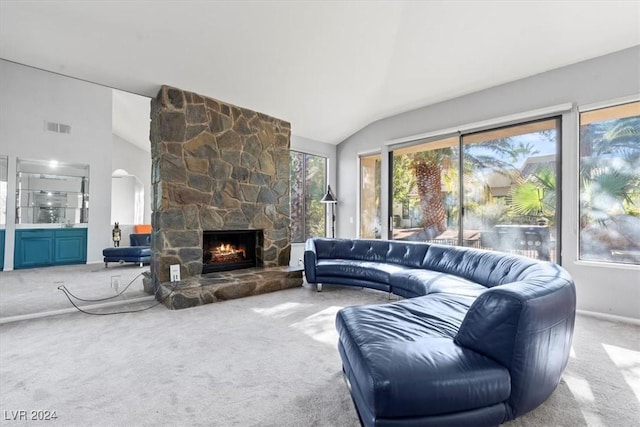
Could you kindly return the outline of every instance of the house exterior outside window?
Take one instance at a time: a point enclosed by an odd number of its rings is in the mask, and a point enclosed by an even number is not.
[[[368,239],[381,239],[381,153],[360,157],[360,237]]]
[[[588,261],[640,265],[640,102],[632,102],[580,112],[579,169],[579,260]]]

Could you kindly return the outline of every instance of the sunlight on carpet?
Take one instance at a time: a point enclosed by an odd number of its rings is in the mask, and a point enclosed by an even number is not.
[[[589,426],[605,426],[606,424],[595,410],[596,406],[594,405],[596,401],[590,385],[587,379],[581,378],[565,373],[563,379],[569,388],[574,397],[580,404],[580,411]]]
[[[575,397],[581,401],[587,403],[591,403],[595,401],[595,398],[592,391],[587,379],[581,378],[565,373],[563,379],[567,384],[569,388]]]
[[[334,323],[337,312],[344,307],[338,306],[332,306],[310,316],[299,322],[292,324],[291,327],[301,331],[315,340],[336,347],[338,340],[338,335]]]
[[[292,302],[285,302],[272,307],[264,308],[252,308],[251,310],[256,313],[269,317],[274,318],[283,318],[288,316],[307,307],[313,306],[311,304],[307,304]]]
[[[613,345],[601,344],[610,358],[619,370],[624,379],[634,393],[640,403],[640,352],[635,351]]]

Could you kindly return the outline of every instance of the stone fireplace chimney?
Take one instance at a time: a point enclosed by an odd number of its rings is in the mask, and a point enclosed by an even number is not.
[[[203,232],[214,230],[261,230],[263,237],[257,256],[264,267],[288,266],[290,255],[289,155],[291,124],[272,117],[175,88],[163,86],[152,103],[151,122],[152,182],[153,188],[152,213],[152,249],[151,276],[154,288],[170,280],[170,265],[179,263],[182,281],[197,278],[203,273]]]

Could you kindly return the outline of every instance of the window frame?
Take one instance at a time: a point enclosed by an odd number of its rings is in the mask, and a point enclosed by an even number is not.
[[[627,270],[636,270],[640,269],[640,263],[629,263],[604,260],[586,259],[582,258],[582,250],[580,222],[581,214],[581,206],[582,200],[581,196],[582,186],[580,179],[581,167],[581,131],[582,115],[586,113],[591,113],[600,110],[605,110],[611,108],[617,108],[627,104],[640,103],[640,94],[628,96],[577,106],[575,125],[576,132],[575,171],[577,196],[574,202],[575,209],[574,218],[576,225],[576,238],[574,239],[575,251],[574,264],[584,266],[612,268]]]
[[[324,180],[322,188],[326,189],[328,183],[329,163],[329,159],[327,156],[314,153],[297,149],[290,148],[290,161],[293,153],[301,154],[303,157],[303,173],[302,182],[306,184],[306,162],[308,156],[316,157],[324,160]],[[307,230],[306,215],[308,207],[306,203],[302,203],[302,213],[301,217],[302,223],[300,228],[303,235],[302,240],[296,240],[291,232],[290,239],[291,243],[304,243],[312,235],[307,235]],[[322,218],[324,222],[324,236],[326,236],[328,223],[327,218],[327,208],[326,204],[323,204],[323,213]],[[301,193],[303,200],[307,201],[307,186],[303,185],[302,193]],[[291,196],[291,189],[293,182],[290,182],[290,201],[289,199],[290,207],[293,202],[293,198]],[[291,224],[293,225],[293,218],[290,217]],[[291,170],[290,176],[294,173]]]
[[[453,138],[457,139],[456,146],[460,152],[458,169],[463,170],[463,160],[464,146],[470,144],[463,139],[487,132],[499,132],[506,129],[524,126],[534,125],[539,122],[556,121],[556,148],[555,157],[557,186],[556,199],[556,211],[555,218],[557,235],[555,257],[551,261],[562,265],[562,209],[563,143],[563,113],[571,108],[571,104],[563,104],[561,105],[537,110],[529,114],[520,114],[512,115],[502,119],[489,120],[461,127],[456,131],[452,128],[440,131],[427,133],[421,135],[390,141],[384,144],[389,146],[389,178],[387,192],[391,195],[393,191],[393,165],[394,155],[400,151],[412,151],[414,147],[432,143],[439,144]],[[464,246],[463,230],[464,218],[464,205],[462,204],[458,214],[458,222],[459,226],[456,246]],[[463,191],[463,176],[460,174],[459,185],[459,202],[465,202],[462,197]],[[389,216],[393,211],[393,200],[390,195],[388,209]],[[389,227],[389,238],[392,239],[393,227]],[[393,218],[389,217],[390,225]]]

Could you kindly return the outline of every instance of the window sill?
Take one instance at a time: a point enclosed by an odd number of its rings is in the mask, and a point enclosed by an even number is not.
[[[608,262],[588,261],[580,260],[575,260],[573,263],[574,265],[583,267],[606,268],[611,269],[634,270],[640,270],[640,265],[628,264]]]

